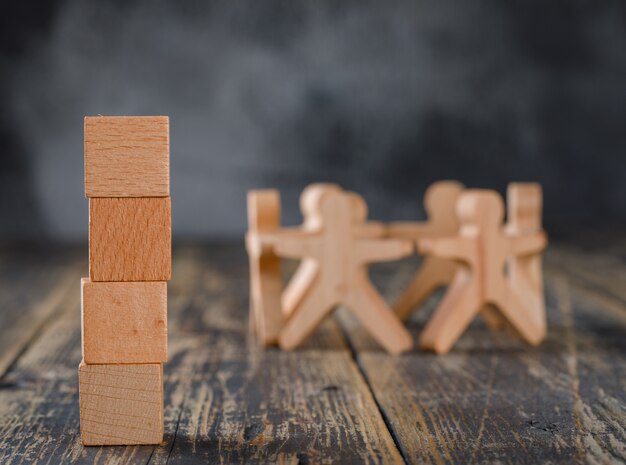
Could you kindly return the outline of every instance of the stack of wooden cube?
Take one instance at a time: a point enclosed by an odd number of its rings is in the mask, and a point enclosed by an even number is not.
[[[171,205],[169,185],[169,121],[167,117],[86,117],[84,127],[85,189],[89,204],[89,278],[82,278],[82,336],[83,358],[79,368],[79,382],[81,435],[84,445],[160,444],[163,437],[163,364],[167,358],[167,283],[171,275]]]

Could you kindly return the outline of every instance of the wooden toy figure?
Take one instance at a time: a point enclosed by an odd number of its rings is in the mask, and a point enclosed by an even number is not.
[[[410,239],[415,241],[424,238],[433,238],[454,236],[458,231],[459,225],[455,210],[457,201],[465,186],[455,181],[440,181],[433,184],[427,189],[424,199],[424,206],[429,220],[425,222],[399,222],[391,223],[388,227],[388,237]],[[435,257],[425,257],[419,270],[407,288],[394,305],[394,310],[400,319],[407,320],[411,314],[412,310],[420,304],[439,287],[450,285],[456,271],[457,265],[454,261]]]
[[[283,233],[293,236],[302,233],[306,235],[319,231],[323,226],[323,220],[316,208],[320,198],[324,193],[333,192],[342,192],[341,187],[335,184],[327,183],[316,183],[308,186],[303,192],[300,199],[300,206],[305,220],[302,228],[283,228]],[[286,317],[290,316],[300,303],[316,279],[318,268],[317,262],[314,258],[304,257],[294,275],[285,289],[281,298],[283,312]],[[368,238],[383,237],[385,233],[385,226],[377,222],[359,222],[359,218],[365,218],[367,214],[367,207],[361,197],[354,193],[347,193],[351,198],[355,212],[354,232],[357,237]]]
[[[506,229],[508,234],[513,236],[537,233],[542,232],[542,190],[539,183],[510,183],[507,190],[508,218]],[[547,326],[544,297],[541,254],[537,253],[531,255],[511,257],[508,262],[508,275],[512,287],[527,300],[527,304],[534,314],[536,321],[540,323],[545,333]]]
[[[268,234],[278,231],[280,224],[280,195],[278,191],[272,189],[249,192],[247,197],[249,230],[246,239],[250,263],[250,330],[256,336],[259,343],[265,346],[277,343],[279,333],[282,328],[283,320],[280,301],[282,289],[282,274],[280,258],[276,256],[272,250],[264,250],[254,247],[254,237],[260,233]]]
[[[365,202],[356,194],[331,188],[318,191],[303,198],[302,206],[307,222],[319,221],[317,230],[296,231],[270,235],[260,235],[256,238],[259,248],[271,247],[278,256],[290,258],[315,260],[315,278],[307,284],[303,295],[287,321],[279,337],[280,348],[289,350],[298,346],[337,305],[345,305],[356,315],[368,331],[390,353],[399,353],[410,349],[412,345],[411,336],[387,305],[368,279],[367,264],[371,262],[398,259],[412,253],[412,243],[403,240],[359,237],[359,227],[368,228],[365,223],[367,212]]]
[[[286,318],[291,315],[315,280],[317,273],[316,260],[309,258],[304,258],[283,292],[281,260],[270,247],[259,247],[258,235],[282,237],[304,237],[319,230],[322,226],[322,218],[307,206],[316,204],[316,199],[325,192],[333,191],[338,192],[342,191],[338,185],[329,183],[316,183],[306,187],[301,196],[301,207],[305,221],[301,227],[280,227],[280,195],[277,190],[271,189],[249,191],[248,196],[248,214],[249,230],[246,237],[246,241],[250,262],[250,331],[261,345],[266,346],[277,344],[278,336]],[[356,233],[360,237],[382,237],[386,231],[381,223],[368,222],[359,226]],[[355,194],[350,194],[356,210],[364,208],[362,200]]]
[[[512,258],[523,257],[539,253],[546,246],[546,236],[541,232],[511,235],[505,232],[503,225],[504,210],[502,200],[496,192],[485,190],[466,190],[458,200],[457,211],[461,226],[457,236],[450,238],[426,239],[419,241],[420,253],[429,256],[456,260],[460,265],[446,294],[421,336],[420,346],[444,355],[448,352],[483,306],[490,304],[496,307],[511,325],[528,342],[533,345],[539,344],[545,336],[545,328],[536,317],[527,301],[505,276],[505,264]]]

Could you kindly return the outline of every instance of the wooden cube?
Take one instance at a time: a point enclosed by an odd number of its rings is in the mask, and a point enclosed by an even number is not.
[[[92,282],[87,278],[83,278],[81,283],[82,287],[82,324],[83,358],[86,364],[164,363],[167,359],[167,282]]]
[[[171,202],[169,197],[161,198],[90,198],[89,239],[90,276],[92,281],[168,281],[171,275]]]
[[[169,182],[169,118],[164,115],[154,117],[85,117],[84,128],[85,191],[87,197],[164,197],[170,195]]]
[[[163,438],[163,373],[161,364],[117,365],[112,364],[100,365],[89,365],[82,362],[79,367],[79,397],[81,434],[83,444],[88,446],[117,445],[160,444]]]

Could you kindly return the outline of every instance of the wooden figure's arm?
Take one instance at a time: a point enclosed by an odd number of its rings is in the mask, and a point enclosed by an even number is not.
[[[307,257],[316,258],[320,255],[322,247],[322,239],[317,236],[317,234],[311,233],[313,234],[292,236],[290,235],[276,235],[271,239],[274,252],[281,257],[297,259],[301,259]]]
[[[547,246],[547,236],[543,231],[531,234],[527,234],[520,236],[514,236],[509,238],[511,246],[511,254],[517,256],[535,254],[540,252]]]
[[[476,243],[474,239],[465,237],[450,237],[448,238],[436,238],[438,239],[426,238],[417,240],[417,249],[420,254],[441,258],[462,261],[470,263],[474,261],[476,257]]]
[[[395,239],[367,239],[363,240],[359,240],[355,246],[357,259],[362,263],[396,260],[409,255],[413,253],[414,249],[412,242],[407,240]]]
[[[381,222],[372,222],[367,222],[361,225],[355,226],[355,236],[358,238],[376,238],[385,236],[387,227]]]
[[[416,239],[427,233],[429,229],[428,223],[412,222],[406,221],[408,222],[392,222],[387,227],[387,236],[395,238]]]
[[[272,252],[272,246],[270,242],[269,244],[268,237],[271,235],[262,235],[256,232],[248,231],[246,234],[245,239],[246,249],[249,255],[255,257],[259,257],[268,253]]]

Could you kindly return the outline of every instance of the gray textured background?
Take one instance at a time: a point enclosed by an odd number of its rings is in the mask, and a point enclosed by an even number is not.
[[[595,1],[402,0],[394,1],[235,1],[205,2],[127,1],[30,1],[3,3],[0,18],[0,239],[50,236],[63,239],[84,239],[87,228],[87,203],[83,196],[82,123],[83,115],[168,114],[171,119],[171,177],[176,237],[221,237],[241,234],[245,227],[245,192],[250,188],[274,186],[282,189],[286,222],[298,221],[297,198],[303,186],[312,181],[336,181],[365,195],[372,217],[405,219],[421,217],[421,196],[428,183],[440,178],[456,178],[473,187],[491,187],[502,191],[511,180],[536,180],[544,183],[547,227],[563,229],[596,222],[608,225],[626,223],[626,2],[619,0]]]

